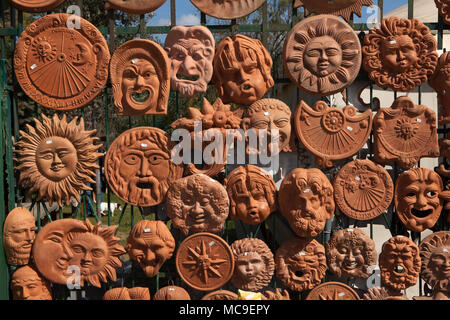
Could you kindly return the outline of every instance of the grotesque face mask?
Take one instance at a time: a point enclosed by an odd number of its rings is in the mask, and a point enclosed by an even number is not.
[[[412,66],[416,64],[419,58],[414,44],[411,38],[407,35],[401,35],[403,36],[398,36],[389,39],[385,39],[382,43],[381,48],[381,52],[382,60],[384,67],[392,73],[400,73],[407,72]]]
[[[11,289],[13,297],[13,300],[52,300],[50,289],[50,283],[39,275],[33,268],[27,265],[16,270],[13,274],[11,280]]]

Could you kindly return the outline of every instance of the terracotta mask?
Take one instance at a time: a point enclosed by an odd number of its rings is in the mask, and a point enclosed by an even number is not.
[[[170,183],[176,179],[181,178],[183,170],[182,166],[176,165],[172,162],[171,157],[170,142],[167,135],[163,130],[152,127],[138,127],[127,130],[114,140],[107,152],[105,159],[105,174],[109,185],[113,192],[121,199],[126,202],[136,206],[154,206],[164,201]]]
[[[446,24],[450,24],[450,2],[447,0],[434,0],[437,8],[438,8],[440,16],[442,16],[443,20]]]
[[[422,168],[414,168],[400,174],[397,179],[394,200],[397,216],[407,229],[417,232],[421,232],[429,228],[433,227],[439,218],[442,210],[443,202],[439,195],[443,190],[443,184],[439,175],[430,169]]]
[[[165,0],[107,0],[105,4],[105,10],[116,9],[121,10],[121,11],[133,14],[143,14],[155,11],[157,9],[164,4]]]
[[[115,288],[111,289],[104,293],[103,300],[150,300],[150,293],[148,288],[140,287],[136,287],[130,288],[123,287],[119,288]]]
[[[439,58],[437,67],[435,72],[429,81],[429,85],[437,92],[438,96],[439,111],[438,114],[438,123],[442,125],[450,123],[450,52],[444,52]]]
[[[203,232],[218,233],[223,227],[226,219],[229,213],[229,202],[228,195],[225,188],[217,181],[203,174],[196,174],[179,179],[173,182],[169,189],[167,196],[166,208],[168,217],[172,219],[174,227],[179,229],[186,235],[190,232]]]
[[[111,81],[113,90],[114,102],[119,115],[136,115],[159,114],[167,114],[167,107],[170,89],[170,61],[164,49],[157,43],[149,40],[141,39],[135,39],[126,42],[116,49],[111,59],[110,67]]]
[[[367,236],[362,230],[354,228],[348,228],[335,231],[331,238],[325,245],[328,266],[331,272],[339,277],[346,277],[367,278],[371,275],[370,268],[377,266],[377,255],[374,241]]]
[[[251,291],[257,291],[267,286],[270,282],[274,273],[275,265],[272,252],[271,251],[265,242],[257,238],[247,238],[234,241],[231,247],[234,255],[235,265],[234,273],[231,279],[232,284],[239,289]]]
[[[52,300],[51,290],[50,287],[50,283],[45,279],[32,267],[27,265],[19,268],[12,274],[10,286],[13,300]]]
[[[133,228],[129,236],[128,236],[126,249],[130,257],[130,259],[136,261],[145,273],[147,277],[154,277],[159,271],[164,262],[172,257],[175,247],[175,240],[164,222],[160,221],[140,220]]]
[[[234,19],[246,16],[259,8],[266,0],[248,0],[244,1],[236,0],[191,0],[192,4],[200,10],[210,16],[220,19]]]
[[[270,55],[259,40],[253,39],[243,35],[239,34],[232,38],[228,37],[221,41],[217,47],[213,62],[214,70],[213,81],[218,90],[219,96],[225,103],[231,102],[243,105],[249,105],[262,98],[263,95],[273,86],[274,82],[271,75],[272,59]]]
[[[418,279],[421,267],[421,259],[419,255],[419,249],[415,243],[410,239],[404,236],[394,236],[384,243],[382,247],[382,251],[379,258],[379,265],[381,273],[381,278],[382,284],[396,291],[404,290],[409,287],[415,285]]]
[[[189,293],[183,288],[178,286],[176,286],[170,285],[172,286],[167,286],[160,289],[154,294],[153,299],[154,300],[191,300]]]
[[[213,74],[213,62],[215,47],[215,40],[208,28],[201,26],[186,27],[182,26],[174,26],[167,35],[164,46],[171,62],[171,89],[179,92],[184,96],[191,97],[198,93],[206,92],[207,86],[211,79]]]
[[[329,219],[334,215],[335,203],[333,197],[333,188],[327,177],[318,169],[312,169],[296,168],[285,177],[281,183],[278,195],[278,201],[281,213],[287,220],[292,230],[300,237],[316,237],[323,229],[327,219]]]
[[[20,131],[22,137],[15,145],[16,158],[18,163],[16,170],[20,172],[19,184],[23,183],[25,187],[29,188],[28,194],[38,193],[37,201],[46,198],[50,203],[56,202],[62,207],[63,203],[70,204],[70,199],[75,198],[79,203],[80,199],[80,191],[93,190],[85,184],[95,182],[95,169],[99,168],[96,162],[104,154],[96,152],[102,144],[93,144],[99,139],[93,136],[97,130],[85,131],[83,117],[78,124],[76,117],[68,123],[64,114],[61,120],[56,113],[51,119],[42,114],[42,122],[35,118],[35,129],[27,124],[28,132]]]
[[[35,219],[31,212],[23,207],[18,207],[10,211],[10,212],[6,217],[3,228],[3,241],[7,262],[8,264],[17,266],[21,265],[25,265],[29,263],[32,246],[35,239],[35,232],[36,230]]]
[[[294,8],[304,6],[305,12],[305,17],[312,13],[323,14],[332,14],[337,16],[341,16],[347,21],[349,21],[352,15],[352,13],[356,13],[360,18],[361,16],[362,6],[373,6],[373,0],[335,0],[331,1],[303,0],[295,0],[294,4]]]

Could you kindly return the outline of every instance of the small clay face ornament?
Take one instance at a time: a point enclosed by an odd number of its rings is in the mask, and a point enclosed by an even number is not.
[[[208,28],[201,26],[186,27],[182,26],[176,26],[170,30],[166,38],[164,46],[171,62],[171,89],[180,92],[183,96],[190,97],[197,93],[206,92],[207,86],[213,75],[213,62],[215,47],[215,40]]]
[[[32,267],[27,265],[19,268],[12,274],[10,286],[13,300],[52,300],[51,290],[50,287],[50,283],[45,279]]]
[[[213,82],[218,90],[219,97],[226,103],[232,102],[238,104],[245,105],[249,105],[262,98],[265,93],[273,86],[274,81],[271,75],[272,59],[270,55],[259,40],[250,38],[244,35],[238,34],[234,38],[228,37],[221,41],[217,47],[213,62],[214,71]]]
[[[450,1],[448,0],[435,0],[436,7],[438,8],[439,12],[443,19],[446,24],[450,24]]]
[[[429,81],[429,85],[437,92],[438,96],[438,103],[439,107],[438,118],[438,123],[442,125],[450,123],[450,52],[444,52],[439,58],[437,67],[435,72],[432,76]]]
[[[108,10],[113,9],[117,9],[127,13],[134,14],[143,14],[152,12],[159,8],[167,0],[107,0],[105,4],[105,9]]]
[[[191,0],[192,4],[196,7],[201,11],[210,16],[220,19],[234,19],[243,17],[248,15],[259,8],[266,0],[249,0],[245,1],[237,0]]]
[[[189,293],[183,288],[182,287],[170,285],[162,288],[157,291],[153,297],[153,300],[191,300]]]
[[[312,13],[323,14],[330,14],[338,16],[342,16],[347,22],[351,19],[352,13],[356,13],[360,18],[361,16],[362,6],[373,6],[373,0],[335,0],[331,1],[313,0],[295,0],[294,4],[294,8],[298,7],[303,6],[305,10],[305,17]]]
[[[65,0],[9,0],[10,3],[15,7],[23,11],[28,12],[35,13],[48,12],[60,6]]]
[[[128,236],[126,249],[130,257],[130,259],[136,261],[145,273],[147,277],[154,277],[159,271],[164,262],[172,257],[175,247],[175,240],[164,222],[160,221],[140,220],[133,228],[129,236]]]
[[[414,168],[400,174],[397,179],[394,200],[397,216],[407,229],[417,232],[421,232],[429,228],[433,227],[439,218],[442,210],[443,202],[439,195],[443,190],[443,184],[439,175],[430,169],[422,168]]]

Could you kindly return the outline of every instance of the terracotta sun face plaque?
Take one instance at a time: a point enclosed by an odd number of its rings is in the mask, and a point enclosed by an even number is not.
[[[310,169],[296,168],[285,177],[281,183],[278,195],[278,201],[280,208],[280,212],[287,220],[292,230],[300,237],[308,238],[317,236],[323,229],[327,220],[333,216],[335,207],[333,196],[333,188],[327,177],[318,169],[314,168]]]
[[[174,227],[179,229],[186,235],[190,232],[203,232],[218,233],[223,227],[226,219],[229,213],[229,202],[228,195],[225,188],[217,181],[203,174],[198,174],[185,177],[177,180],[172,183],[167,194],[166,208],[167,216],[172,219]]]
[[[429,81],[430,86],[437,92],[438,96],[438,103],[439,107],[438,118],[438,123],[442,125],[450,123],[450,52],[445,52],[439,58],[437,67],[435,73],[431,77]]]
[[[164,222],[160,221],[140,220],[133,228],[128,237],[126,249],[130,257],[130,259],[136,261],[145,273],[147,277],[154,277],[159,271],[164,262],[172,257],[175,247],[175,241],[170,231]]]
[[[15,145],[15,151],[17,163],[16,170],[20,172],[19,184],[23,183],[24,188],[28,188],[28,194],[38,193],[37,200],[45,199],[51,203],[56,202],[62,207],[63,203],[70,204],[70,199],[75,198],[79,203],[80,199],[80,191],[91,190],[86,184],[95,182],[95,169],[99,168],[96,162],[103,154],[96,151],[103,145],[94,143],[100,139],[93,136],[97,130],[85,130],[83,117],[77,124],[78,117],[67,123],[65,114],[60,120],[56,112],[51,120],[42,113],[42,122],[35,118],[35,129],[27,124],[28,132],[20,131],[21,138]]]
[[[250,0],[246,1],[236,0],[191,0],[192,4],[204,13],[210,16],[220,19],[234,19],[243,17],[248,15],[259,8],[266,0]]]
[[[107,0],[105,4],[105,9],[115,9],[120,10],[127,13],[134,14],[143,14],[147,13],[152,12],[159,8],[167,0],[111,0]]]
[[[262,98],[265,93],[274,85],[274,81],[271,75],[272,59],[269,53],[259,40],[250,38],[241,34],[237,34],[234,38],[228,37],[221,41],[217,47],[213,62],[214,71],[213,78],[213,82],[218,90],[219,97],[226,103],[231,102],[242,105],[249,105]],[[231,1],[224,1],[226,3]]]
[[[345,21],[333,15],[319,15],[302,20],[293,27],[286,37],[283,50],[283,61],[285,70],[292,82],[304,91],[312,95],[321,96],[331,95],[342,91],[356,79],[361,66],[361,46],[357,35]]]
[[[183,170],[182,165],[176,165],[172,162],[169,138],[165,131],[152,127],[135,127],[124,132],[114,140],[107,152],[105,159],[105,174],[110,188],[119,198],[128,203],[135,206],[154,206],[164,201],[170,183],[182,176]]]
[[[411,98],[403,96],[396,99],[391,107],[387,108],[382,108],[378,111],[373,120],[374,124],[374,151],[375,161],[382,164],[392,162],[396,162],[403,168],[407,169],[411,168],[423,157],[439,157],[439,149],[437,131],[436,115],[434,111],[422,105],[415,105]]]
[[[443,19],[446,24],[450,24],[450,1],[448,0],[435,0],[436,7],[438,8],[439,12]]]
[[[343,283],[339,282],[327,282],[323,283],[311,290],[306,299],[307,300],[360,300],[358,294],[349,286]]]
[[[369,73],[369,77],[380,87],[384,89],[390,88],[396,91],[410,91],[428,80],[433,73],[437,65],[438,55],[436,51],[437,47],[437,42],[427,26],[415,18],[411,20],[395,17],[382,20],[380,29],[371,29],[364,39],[363,54],[364,55],[363,64],[364,69]]]
[[[381,281],[383,285],[397,291],[404,290],[409,287],[415,285],[418,279],[421,267],[421,259],[419,255],[419,248],[412,240],[404,236],[394,236],[384,243],[382,247],[382,251],[379,258],[379,265],[381,273]]]
[[[352,13],[356,13],[360,18],[362,13],[362,6],[373,6],[373,0],[335,0],[331,1],[313,0],[295,0],[294,4],[294,8],[302,6],[305,8],[305,15],[307,16],[312,13],[323,14],[330,14],[338,16],[342,16],[346,21],[350,20]]]
[[[183,241],[177,250],[176,259],[176,265],[177,271],[182,280],[191,287],[197,290],[206,291],[214,290],[222,286],[229,281],[233,273],[235,263],[233,254],[229,245],[220,237],[210,233],[202,232],[190,236]]]
[[[159,114],[167,114],[167,107],[170,90],[170,61],[164,49],[158,43],[144,39],[135,39],[126,42],[116,49],[112,57],[110,66],[111,82],[113,90],[114,102],[119,115],[136,115]]]
[[[12,5],[17,8],[23,11],[28,12],[35,13],[48,12],[60,6],[65,0],[9,0]]]
[[[178,286],[176,286],[170,285],[172,286],[167,286],[162,288],[157,291],[153,297],[153,300],[191,300],[189,293],[183,288]]]
[[[293,238],[284,242],[279,248],[276,253],[275,259],[276,269],[276,275],[288,289],[295,291],[300,291],[309,290],[320,284],[321,280],[325,275],[327,267],[325,253],[325,249],[318,241],[304,238]]]
[[[393,198],[394,192],[394,187],[392,179],[388,172],[381,166],[369,160],[364,160],[356,159],[343,166],[335,177],[333,183],[335,201],[340,211],[349,217],[358,220],[370,220],[382,214],[389,206]]]
[[[49,14],[35,21],[26,28],[18,40],[14,55],[14,66],[16,77],[23,90],[31,99],[45,107],[60,111],[74,109],[87,105],[101,92],[106,84],[108,76],[108,68],[110,57],[108,46],[103,36],[97,28],[85,19],[80,18],[80,28],[71,27],[71,14]]]
[[[375,242],[361,230],[356,228],[348,228],[346,229],[342,229],[335,232],[325,246],[328,266],[330,271],[339,277],[346,277],[367,278],[371,275],[370,268],[377,266],[377,253],[375,249]]]
[[[174,26],[167,35],[164,46],[171,62],[171,89],[180,92],[183,96],[190,97],[197,93],[206,92],[207,86],[211,79],[213,74],[213,62],[215,47],[215,41],[213,36],[209,29],[203,26],[183,27],[185,26]]]
[[[136,287],[130,288],[123,287],[119,288],[115,288],[111,289],[104,293],[103,300],[150,300],[150,293],[148,288],[142,287]]]
[[[273,212],[277,210],[276,201],[276,186],[274,181],[272,175],[263,169],[253,165],[247,165],[238,167],[230,173],[225,180],[225,185],[230,201],[230,215],[231,219],[238,219],[248,224],[255,225],[262,222]]]
[[[275,265],[272,252],[271,251],[265,242],[257,238],[247,238],[234,241],[231,246],[234,255],[235,267],[234,273],[231,279],[232,284],[239,289],[251,291],[257,291],[267,286],[272,278],[275,269]]]
[[[422,168],[414,168],[400,174],[396,181],[394,201],[397,216],[407,229],[417,232],[421,232],[435,225],[441,213],[444,200],[439,197],[439,194],[443,192],[443,184],[439,175],[430,169]]]
[[[52,300],[50,284],[46,279],[42,278],[40,274],[32,267],[28,265],[16,269],[12,275],[11,280],[10,286],[13,300]]]
[[[21,265],[25,265],[29,263],[32,246],[35,239],[35,232],[36,230],[35,219],[31,212],[23,207],[18,207],[10,211],[10,212],[6,217],[3,228],[3,241],[7,262],[10,265],[20,266]]]
[[[347,106],[342,109],[335,107],[329,107],[325,102],[321,101],[316,102],[312,109],[303,101],[301,101],[296,110],[294,117],[294,122],[297,136],[304,147],[316,157],[316,163],[323,168],[328,168],[333,166],[333,161],[345,159],[354,155],[364,146],[370,134],[372,126],[372,111],[369,109],[362,113],[358,113],[356,108],[350,105]]]
[[[74,270],[68,267],[73,266],[79,267],[80,273],[80,285],[84,285],[85,282],[97,287],[101,287],[101,282],[106,282],[110,279],[116,281],[116,268],[122,267],[122,263],[118,257],[126,253],[124,248],[119,243],[120,238],[113,236],[117,226],[103,227],[99,223],[96,225],[92,225],[89,220],[83,221],[67,218],[54,221],[44,226],[40,231],[37,236],[33,246],[32,252],[35,264],[40,273],[47,279],[52,282],[59,284],[66,284],[69,279],[73,274]]]
[[[208,293],[204,296],[203,296],[201,300],[238,300],[238,294],[235,293],[227,290],[219,290]]]

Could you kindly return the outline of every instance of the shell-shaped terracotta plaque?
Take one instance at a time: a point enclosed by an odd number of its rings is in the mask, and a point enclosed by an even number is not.
[[[26,265],[15,270],[11,277],[11,281],[10,286],[13,300],[52,300],[51,287],[49,282],[39,274],[35,268],[29,265]]]
[[[248,15],[259,8],[266,0],[248,0],[244,1],[240,0],[191,0],[192,4],[204,13],[210,16],[220,19],[234,19],[243,17]]]
[[[34,13],[39,13],[52,11],[54,9],[60,6],[65,0],[9,0],[9,1],[12,5],[20,10],[27,12]]]
[[[130,288],[123,287],[119,288],[114,288],[107,291],[105,293],[103,297],[103,300],[150,300],[150,293],[148,288],[142,287],[136,287]]]
[[[201,300],[238,300],[238,294],[235,293],[228,290],[218,290],[209,293],[204,296],[203,296]]]
[[[305,15],[307,16],[312,13],[323,14],[330,14],[338,16],[342,16],[346,21],[350,20],[352,13],[356,13],[360,18],[362,13],[362,6],[373,6],[373,0],[335,0],[331,1],[315,0],[295,0],[294,4],[294,8],[298,7],[303,6],[305,10]]]
[[[450,123],[450,52],[444,52],[439,58],[437,67],[435,73],[431,77],[429,81],[429,85],[437,92],[439,109],[438,112],[438,123],[441,125]],[[450,9],[450,1],[449,3],[449,11]]]
[[[176,260],[176,265],[177,271],[182,280],[192,288],[203,291],[208,291],[217,289],[229,281],[233,273],[235,263],[233,254],[229,245],[220,237],[210,233],[202,232],[190,236],[184,240],[177,249]]]
[[[434,0],[437,8],[438,8],[439,12],[443,19],[446,24],[450,24],[450,1],[448,0]]]
[[[339,282],[327,282],[321,284],[313,289],[311,291],[306,298],[306,300],[360,300],[358,294],[349,286],[343,283]]]
[[[107,82],[110,53],[105,39],[98,29],[88,21],[80,17],[74,22],[71,14],[50,14],[39,19],[30,24],[23,32],[18,40],[14,55],[14,66],[16,77],[24,92],[36,102],[45,107],[59,111],[75,109],[87,105],[103,90]]]
[[[105,7],[107,9],[115,9],[120,10],[127,13],[134,14],[143,14],[155,11],[157,9],[162,5],[163,5],[166,0],[106,0]]]
[[[170,285],[171,286],[166,286],[158,290],[153,297],[153,300],[191,300],[189,293],[183,288],[178,286]]]
[[[339,210],[349,217],[356,220],[370,220],[382,214],[390,206],[394,193],[394,185],[391,177],[387,171],[381,166],[367,159],[362,160],[356,159],[343,166],[333,180],[334,198]]]
[[[343,160],[352,156],[358,152],[365,144],[370,134],[372,126],[372,114],[371,110],[367,110],[363,113],[358,113],[356,108],[350,105],[347,106],[342,109],[335,107],[329,107],[325,102],[321,101],[316,102],[312,109],[303,101],[301,101],[296,110],[294,117],[294,122],[297,136],[304,147],[316,157],[316,163],[323,168],[328,168],[333,166],[333,161]]]
[[[391,107],[387,108],[382,108],[378,111],[373,120],[374,133],[374,153],[375,161],[382,164],[387,163],[394,162],[398,163],[401,167],[407,169],[411,168],[423,157],[439,157],[439,149],[437,131],[436,115],[434,111],[422,105],[415,105],[411,98],[403,96],[396,99]]]
[[[287,35],[283,49],[283,59],[284,69],[293,83],[308,94],[319,96],[326,96],[341,92],[355,80],[360,70],[362,58],[361,53],[361,45],[357,35],[353,30],[350,25],[338,17],[331,15],[319,15],[304,19],[295,25]]]

